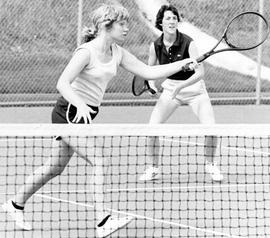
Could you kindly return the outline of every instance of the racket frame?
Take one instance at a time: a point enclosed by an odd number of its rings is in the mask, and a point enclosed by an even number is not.
[[[251,11],[247,11],[249,12],[244,12],[239,14],[233,18],[231,20],[228,24],[222,36],[215,46],[210,50],[199,57],[195,60],[199,63],[203,61],[214,54],[226,51],[241,51],[250,50],[255,48],[264,43],[264,41],[268,38],[269,32],[269,26],[267,21],[264,16],[263,16],[259,13]],[[226,35],[228,29],[231,24],[234,20],[240,16],[244,15],[245,14],[254,14],[259,16],[265,22],[267,30],[267,33],[266,33],[264,38],[257,44],[251,47],[243,48],[239,48],[232,45],[228,41]],[[216,48],[220,43],[223,39],[229,47],[218,50],[215,51]],[[183,67],[186,68],[186,66]]]
[[[140,79],[136,76],[134,76],[132,82],[132,92],[134,96],[139,96],[143,94],[144,92],[148,91],[152,94],[154,94],[152,95],[156,94],[156,91],[151,88],[148,81],[143,79]],[[144,81],[143,88],[142,87],[140,91],[136,90],[136,81],[138,80],[142,80]]]

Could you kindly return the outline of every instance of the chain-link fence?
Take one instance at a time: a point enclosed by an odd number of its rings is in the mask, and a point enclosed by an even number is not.
[[[57,96],[56,83],[77,44],[78,25],[82,18],[82,26],[88,25],[90,14],[102,1],[91,0],[3,0],[0,3],[0,27],[1,31],[0,38],[1,42],[0,47],[1,56],[0,61],[0,88],[2,105],[23,104],[53,104]],[[262,11],[259,5],[263,2],[263,11],[266,18],[270,20],[270,1],[250,0],[173,0],[169,2],[174,4],[181,12],[186,20],[208,34],[217,38],[219,37],[231,17],[243,11]],[[205,63],[206,74],[205,79],[207,87],[213,101],[232,103],[255,103],[256,89],[257,82],[256,77],[244,75]],[[133,0],[118,1],[129,10],[131,16],[130,31],[124,46],[142,60],[147,63],[147,55],[150,42],[154,40],[155,36],[143,22],[138,12],[138,7]],[[122,102],[133,104],[136,100],[153,101],[147,94],[139,98],[132,97],[131,88],[132,75],[120,68],[118,75],[109,85],[105,97],[105,102],[111,102],[115,103]],[[270,91],[270,75],[269,79],[261,79],[261,103],[267,102],[267,96]],[[262,47],[262,63],[270,68],[270,43],[268,39]],[[257,62],[257,49],[243,53]],[[82,9],[82,14],[80,17],[80,9]]]

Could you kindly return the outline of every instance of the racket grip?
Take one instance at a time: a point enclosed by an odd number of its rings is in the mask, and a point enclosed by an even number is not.
[[[154,95],[158,93],[153,89],[150,87],[149,90],[150,94]]]

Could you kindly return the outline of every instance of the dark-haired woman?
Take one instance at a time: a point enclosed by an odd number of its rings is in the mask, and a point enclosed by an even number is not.
[[[171,75],[162,83],[163,91],[158,100],[152,112],[149,124],[157,124],[166,122],[175,110],[182,104],[188,104],[201,123],[210,125],[215,123],[215,119],[212,106],[203,80],[204,72],[203,65],[196,65],[198,66],[186,72],[181,71]],[[158,64],[162,65],[181,61],[187,58],[198,58],[198,50],[192,38],[178,31],[178,25],[181,20],[177,9],[171,5],[163,5],[159,10],[156,17],[156,27],[162,32],[161,36],[150,45],[148,64],[152,66]],[[147,168],[144,173],[140,176],[139,180],[144,181],[157,179],[161,176],[159,164],[159,139],[156,137],[148,137],[148,145],[149,153],[153,164]],[[205,141],[205,152],[206,164],[205,169],[211,176],[214,181],[219,181],[223,180],[223,176],[214,160],[217,144],[217,140],[215,136],[206,136]],[[153,89],[156,89],[154,82],[149,82]]]

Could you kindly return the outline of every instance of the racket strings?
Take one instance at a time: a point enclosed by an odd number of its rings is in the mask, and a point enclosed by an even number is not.
[[[239,16],[232,20],[232,21],[228,27],[226,33],[226,41],[231,47],[238,48],[252,48],[257,46],[265,40],[268,34],[268,26],[264,19],[260,16],[256,14],[252,13],[247,13],[245,14],[239,15]]]

